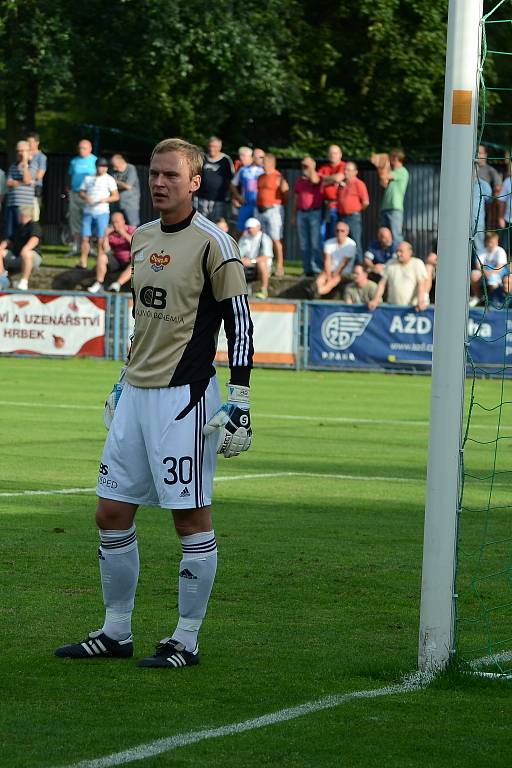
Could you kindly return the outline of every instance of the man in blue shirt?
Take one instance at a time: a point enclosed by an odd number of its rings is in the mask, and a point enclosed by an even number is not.
[[[86,176],[92,175],[96,175],[96,162],[97,158],[92,152],[92,145],[90,141],[86,139],[81,139],[78,145],[78,155],[72,158],[68,167],[69,207],[69,221],[71,232],[75,243],[74,254],[80,255],[81,226],[83,210],[85,205],[85,201],[80,195],[81,186]]]
[[[377,235],[377,239],[372,241],[364,254],[364,268],[371,274],[377,275],[378,280],[383,273],[385,264],[395,256],[398,245],[393,240],[391,230],[386,227],[379,227]]]
[[[252,154],[252,162],[242,165],[238,170],[233,178],[231,187],[233,200],[234,204],[239,206],[239,212],[237,222],[237,229],[238,233],[242,233],[246,228],[246,223],[248,219],[255,216],[258,187],[258,179],[264,172],[263,163],[265,155],[263,150],[256,148]],[[252,151],[248,148],[244,148],[250,153]]]

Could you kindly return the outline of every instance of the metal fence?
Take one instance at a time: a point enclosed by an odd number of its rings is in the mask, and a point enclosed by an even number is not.
[[[409,164],[410,180],[405,200],[404,235],[412,244],[417,255],[423,258],[430,250],[437,234],[440,164]],[[45,244],[60,244],[60,231],[66,215],[67,203],[65,194],[68,165],[72,155],[49,153],[48,158],[48,168],[44,183],[42,213],[42,222]],[[382,192],[374,166],[367,161],[360,161],[358,174],[368,187],[371,205],[363,214],[363,247],[376,237]],[[288,259],[296,260],[300,258],[296,228],[291,223],[293,193],[290,195],[286,210],[284,240],[285,253]],[[155,218],[148,187],[148,165],[136,165],[141,187],[141,224]],[[291,190],[300,173],[300,159],[283,159],[277,165],[288,180]],[[0,166],[6,168],[6,156],[0,154]]]

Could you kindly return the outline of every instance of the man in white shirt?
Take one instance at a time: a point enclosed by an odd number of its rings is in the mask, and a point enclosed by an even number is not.
[[[416,307],[417,311],[421,311],[427,308],[429,301],[427,290],[428,277],[424,263],[413,255],[412,245],[406,241],[402,241],[397,248],[396,257],[385,265],[383,275],[377,286],[377,291],[373,299],[368,302],[368,308],[373,311],[381,301],[386,289],[387,293],[386,303],[403,306],[411,305]]]
[[[108,174],[108,161],[104,158],[97,158],[96,163],[96,174],[85,176],[80,188],[80,196],[85,202],[81,226],[81,249],[79,267],[87,269],[87,261],[90,250],[90,240],[92,236],[97,237],[97,250],[99,259],[103,254],[103,243],[105,234],[109,221],[109,203],[119,201],[119,192],[114,178]]]
[[[471,297],[469,302],[470,306],[475,306],[479,304],[483,293],[483,280],[485,279],[487,296],[501,286],[503,278],[508,272],[506,251],[499,244],[499,236],[497,232],[493,231],[487,231],[485,238],[485,250],[478,254],[477,268],[472,270],[471,275]]]
[[[273,251],[273,246],[271,238],[266,234],[261,231],[261,225],[258,219],[251,217],[246,222],[246,228],[238,244],[242,262],[247,274],[247,270],[255,267],[257,276],[261,283],[261,287],[259,291],[254,294],[255,298],[267,298],[268,294],[268,285],[272,267]]]
[[[319,296],[325,296],[329,294],[342,282],[350,280],[356,255],[357,246],[355,241],[349,237],[349,225],[343,221],[337,221],[335,229],[336,236],[325,241],[323,252],[324,270],[316,277],[316,291]]]

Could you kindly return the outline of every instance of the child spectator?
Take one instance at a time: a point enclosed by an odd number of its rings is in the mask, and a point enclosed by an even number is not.
[[[499,236],[497,232],[491,231],[487,231],[485,238],[485,250],[478,254],[477,268],[473,269],[471,273],[471,291],[472,295],[469,302],[470,306],[476,306],[481,300],[483,293],[483,280],[485,280],[486,289],[486,294],[492,294],[502,283],[502,279],[504,275],[508,274],[507,259],[507,255],[505,251],[499,244]]]

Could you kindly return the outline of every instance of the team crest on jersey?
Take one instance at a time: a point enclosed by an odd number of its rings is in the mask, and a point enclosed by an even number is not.
[[[150,259],[151,269],[156,272],[160,271],[169,264],[171,260],[171,256],[160,251],[160,253],[155,252],[151,254]]]
[[[144,249],[134,254],[134,262],[140,262],[144,261],[145,257]]]

